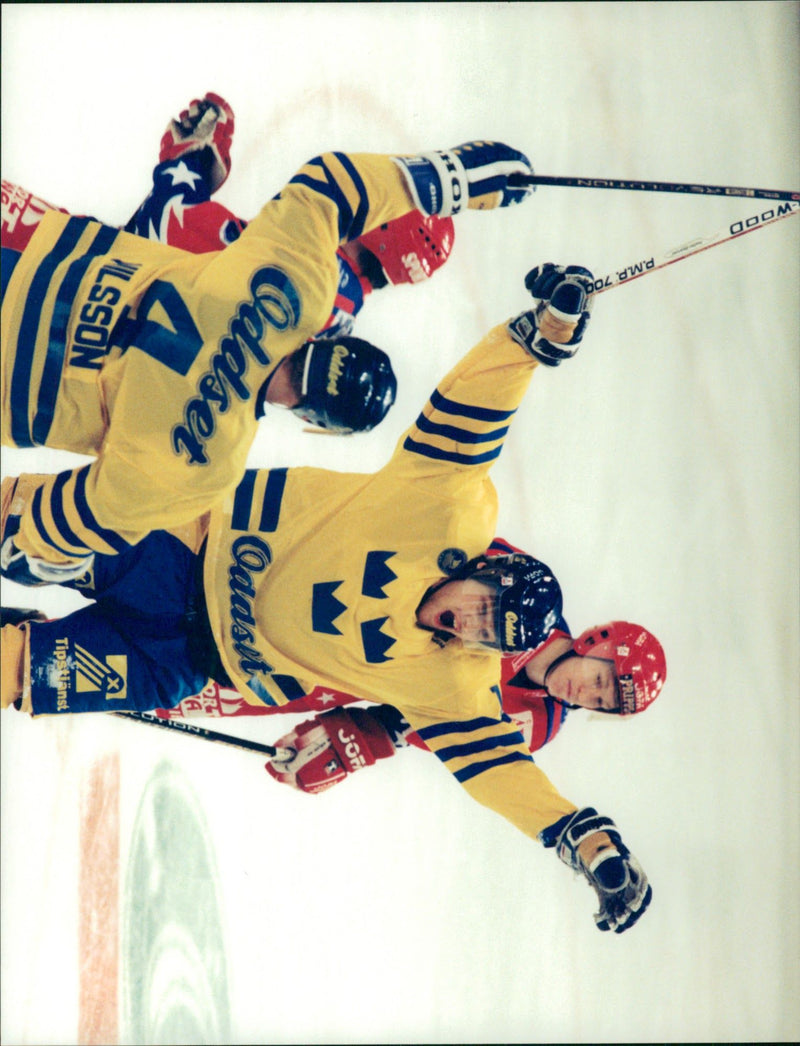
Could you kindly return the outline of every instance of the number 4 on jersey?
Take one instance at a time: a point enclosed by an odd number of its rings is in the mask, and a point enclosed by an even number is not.
[[[120,326],[121,335],[114,340],[124,351],[131,347],[137,348],[182,376],[186,375],[203,344],[203,340],[188,309],[174,286],[167,281],[155,280],[148,288],[140,301],[135,318],[127,317]]]

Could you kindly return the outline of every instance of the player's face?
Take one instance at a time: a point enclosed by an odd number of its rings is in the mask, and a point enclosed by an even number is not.
[[[607,660],[585,656],[569,657],[556,666],[547,678],[547,688],[551,695],[567,703],[594,710],[613,711],[619,707],[617,681],[613,663]]]
[[[447,632],[459,637],[462,641],[494,646],[498,645],[494,622],[495,599],[494,589],[471,578],[470,579],[448,582],[430,596],[418,612],[418,621],[426,627]]]

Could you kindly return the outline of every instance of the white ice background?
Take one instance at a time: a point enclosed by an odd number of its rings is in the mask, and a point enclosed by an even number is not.
[[[179,765],[204,804],[219,866],[231,993],[232,1042],[790,1041],[800,1036],[798,961],[798,320],[800,316],[800,218],[791,218],[603,294],[578,357],[552,372],[538,371],[493,476],[501,496],[500,533],[550,563],[564,588],[566,618],[575,630],[617,616],[647,623],[669,655],[669,683],[648,715],[623,723],[577,713],[537,761],[567,797],[612,815],[653,882],[652,908],[630,934],[602,935],[593,926],[594,895],[551,854],[469,799],[433,757],[412,751],[314,799],[274,785],[257,756],[99,716],[34,721],[7,711],[2,716],[2,1042],[44,1044],[76,1042],[78,805],[82,767],[105,751],[122,751],[123,840],[150,768],[165,757]],[[236,111],[234,166],[219,199],[248,218],[308,159],[322,150],[411,152],[492,137],[524,150],[540,173],[800,189],[798,4],[724,3],[2,5],[2,175],[73,211],[123,224],[146,193],[165,121],[207,89],[224,94]],[[429,284],[380,292],[366,306],[357,331],[390,351],[401,383],[397,405],[378,431],[346,441],[301,434],[294,418],[269,418],[252,452],[251,464],[320,463],[343,471],[379,468],[438,380],[490,326],[527,307],[523,275],[539,261],[581,262],[601,275],[758,212],[762,204],[745,199],[541,187],[522,208],[459,217],[453,258]],[[69,467],[69,455],[3,450],[3,475]],[[2,602],[62,613],[76,605],[53,589],[30,593],[4,584]],[[234,726],[270,741],[292,717]]]

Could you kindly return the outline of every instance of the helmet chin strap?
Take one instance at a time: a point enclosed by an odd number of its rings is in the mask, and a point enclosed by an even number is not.
[[[549,676],[554,669],[566,660],[579,656],[574,650],[570,649],[554,659],[546,670],[543,681],[543,686],[550,692],[547,686],[547,681]],[[569,707],[578,707],[570,705],[558,698],[553,699]],[[550,694],[551,698],[554,695]]]

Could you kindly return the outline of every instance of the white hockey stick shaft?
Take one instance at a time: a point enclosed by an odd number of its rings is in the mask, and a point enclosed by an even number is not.
[[[740,221],[734,222],[725,229],[710,235],[698,237],[666,252],[659,257],[654,256],[642,260],[595,280],[594,285],[594,293],[600,293],[624,283],[629,283],[642,276],[722,243],[735,239],[796,214],[800,213],[800,202],[791,201],[768,207]]]

